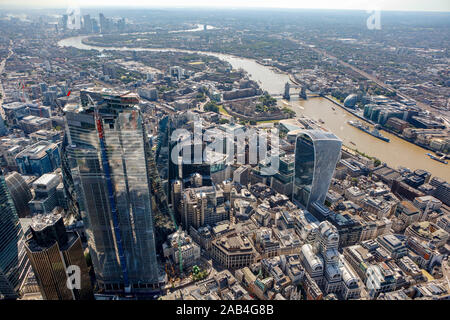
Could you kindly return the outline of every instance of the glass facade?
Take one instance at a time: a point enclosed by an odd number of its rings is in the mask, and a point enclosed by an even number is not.
[[[106,175],[103,167],[101,149],[93,111],[88,107],[66,112],[68,145],[66,149],[71,169],[81,214],[83,218],[94,268],[99,286],[108,291],[123,289],[124,277],[119,257],[120,251],[114,227],[111,205],[113,200],[118,214],[118,228],[122,243],[130,285],[135,289],[148,289],[158,282],[158,267],[156,258],[155,239],[151,202],[152,198],[147,166],[148,144],[141,114],[138,108],[127,102],[120,103],[120,97],[106,98],[99,110],[103,125],[103,134],[110,171],[110,177]],[[114,191],[114,199],[109,199],[107,187],[107,178],[111,179]]]
[[[24,234],[12,199],[8,189],[2,172],[0,172],[0,298],[13,299],[18,298],[20,288],[25,280],[30,268],[30,264],[24,247]]]
[[[20,174],[16,172],[13,172],[5,177],[5,180],[16,208],[17,213],[20,218],[25,217],[30,214],[30,210],[28,204],[33,197],[30,188],[26,182]]]
[[[332,133],[318,130],[306,130],[300,132],[296,139],[294,171],[293,200],[297,203],[307,208],[313,203],[317,201],[323,204],[337,163],[340,157],[340,150],[342,145],[342,141]]]
[[[77,218],[78,218],[80,213],[78,204],[77,200],[77,196],[75,188],[69,161],[68,154],[66,150],[68,146],[68,139],[66,134],[63,139],[61,146],[61,170],[63,181],[63,188],[62,197],[61,195],[59,201],[67,212]]]

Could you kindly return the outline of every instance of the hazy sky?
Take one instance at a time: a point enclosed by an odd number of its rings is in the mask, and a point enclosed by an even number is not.
[[[325,9],[352,9],[365,10],[376,9],[385,10],[442,11],[450,11],[450,0],[0,0],[0,7],[23,8],[42,8],[49,7],[62,8],[70,6],[91,7],[120,6],[162,7],[202,7],[209,8],[213,7],[222,8],[226,7],[231,8],[256,7],[263,8],[302,8]]]

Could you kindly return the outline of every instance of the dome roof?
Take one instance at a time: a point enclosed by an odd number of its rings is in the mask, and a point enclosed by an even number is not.
[[[335,227],[328,221],[324,221],[319,224],[319,231],[322,237],[323,238],[327,239],[330,241],[338,241],[339,239],[338,233]]]
[[[347,96],[344,101],[344,105],[345,107],[349,107],[353,108],[356,104],[357,100],[357,95],[355,94],[351,94]]]

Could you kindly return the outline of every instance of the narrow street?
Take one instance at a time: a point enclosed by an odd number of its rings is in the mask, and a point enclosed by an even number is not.
[[[13,54],[12,46],[13,44],[11,39],[10,42],[9,52],[8,56],[5,59],[4,58],[0,64],[0,95],[1,93],[0,100],[0,113],[3,118],[5,118],[5,116],[4,111],[2,107],[4,98],[4,93],[3,84],[1,80],[2,78],[1,74],[3,73],[6,63],[7,59],[9,59]]]

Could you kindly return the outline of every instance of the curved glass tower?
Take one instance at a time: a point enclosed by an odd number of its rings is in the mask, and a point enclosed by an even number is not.
[[[5,299],[14,299],[19,297],[19,291],[25,280],[30,268],[30,263],[27,257],[23,242],[25,239],[24,233],[12,199],[4,178],[2,170],[0,170],[0,300]]]
[[[297,135],[295,149],[294,177],[293,192],[293,201],[307,208],[313,203],[317,201],[323,204],[337,163],[340,158],[340,153],[342,142],[339,138],[332,133],[319,130],[303,130]]]

